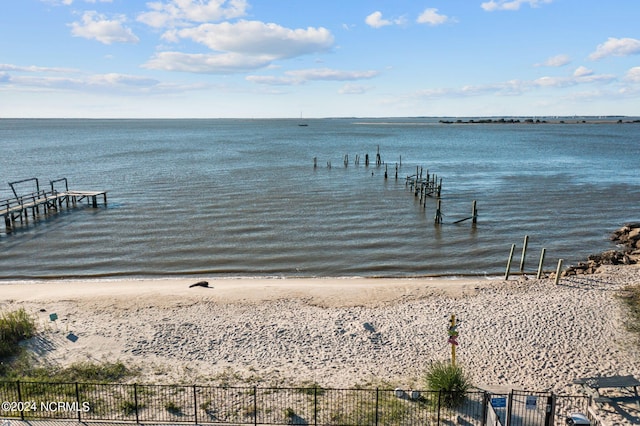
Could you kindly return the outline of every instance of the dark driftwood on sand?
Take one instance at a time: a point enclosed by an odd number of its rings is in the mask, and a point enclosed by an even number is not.
[[[208,287],[209,285],[207,281],[201,281],[190,285],[189,288],[196,287]]]

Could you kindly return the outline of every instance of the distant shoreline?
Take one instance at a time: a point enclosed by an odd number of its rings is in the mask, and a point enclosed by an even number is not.
[[[336,117],[329,116],[325,117],[307,117],[304,121],[327,120],[427,120],[431,123],[454,124],[485,124],[489,123],[504,124],[540,124],[544,123],[555,124],[595,124],[640,123],[640,116],[609,115],[599,116],[539,116],[524,115],[520,116],[493,116],[489,117],[477,116],[473,117],[463,116],[378,116],[374,117],[360,116]],[[38,121],[54,121],[58,120],[81,121],[186,121],[228,120],[233,121],[299,121],[299,118],[290,117],[161,117],[8,117],[0,117],[0,121],[13,120]]]
[[[551,119],[547,118],[539,119],[525,118],[502,118],[498,119],[488,118],[469,119],[468,120],[457,119],[454,121],[440,119],[438,123],[445,124],[635,124],[640,123],[640,119],[634,119],[634,120],[619,118],[616,121],[616,118],[605,119],[601,118],[570,118],[555,118]]]

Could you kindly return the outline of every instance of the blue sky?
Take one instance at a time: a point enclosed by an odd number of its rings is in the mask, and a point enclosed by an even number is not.
[[[640,0],[321,0],[4,0],[0,20],[0,117],[198,117],[342,117],[445,116],[640,115]]]

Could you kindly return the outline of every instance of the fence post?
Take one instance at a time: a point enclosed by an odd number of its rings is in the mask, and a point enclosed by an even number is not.
[[[19,380],[16,381],[17,391],[18,401],[22,401],[21,389]],[[22,410],[21,409],[20,414],[21,419],[23,422],[25,418],[24,415],[24,411]]]
[[[81,423],[81,405],[79,393],[79,387],[78,382],[75,382],[75,389],[76,397],[76,401],[78,405],[77,410],[78,418],[78,422]]]
[[[376,386],[375,403],[375,425],[377,426],[379,421],[379,412],[378,414],[379,408],[379,390]]]
[[[315,386],[314,387],[314,425],[317,425],[317,415],[318,411],[317,406],[317,393],[318,389],[317,385]]]
[[[440,389],[438,392],[438,396],[437,413],[437,423],[439,426],[441,417],[440,418],[441,410],[441,395],[442,391]]]
[[[504,426],[510,426],[511,422],[512,411],[513,397],[513,390],[509,393],[508,398],[508,402],[507,413]]]
[[[257,425],[258,423],[258,419],[257,414],[258,416],[257,405],[257,388],[258,387],[254,386],[254,409],[254,425]]]
[[[484,391],[483,394],[482,418],[482,426],[486,426],[487,420],[487,407],[490,402],[490,398],[488,392]]]
[[[135,412],[136,422],[138,425],[139,421],[139,417],[138,402],[137,388],[137,384],[135,383],[133,384],[134,388],[134,402]]]
[[[195,383],[193,386],[194,410],[194,424],[198,424],[198,419],[197,412],[198,408],[197,401],[197,391]]]
[[[555,394],[552,393],[547,399],[545,422],[545,426],[552,426],[554,425],[556,398],[555,399]]]

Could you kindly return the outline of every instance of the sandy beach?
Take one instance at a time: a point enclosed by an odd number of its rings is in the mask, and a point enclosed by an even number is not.
[[[219,384],[296,385],[313,383],[327,387],[387,384],[415,389],[424,387],[422,377],[430,362],[449,359],[451,351],[446,339],[449,319],[453,313],[459,320],[458,363],[465,368],[474,386],[484,389],[521,389],[579,394],[572,380],[581,377],[616,374],[640,376],[640,350],[624,327],[624,312],[616,295],[623,286],[640,283],[640,268],[635,265],[622,267],[604,266],[599,274],[565,278],[556,286],[552,279],[514,278],[507,281],[499,279],[208,279],[209,287],[188,287],[201,279],[19,282],[1,284],[0,310],[11,310],[23,307],[37,318],[42,334],[31,343],[42,361],[64,365],[79,361],[121,361],[142,369],[137,383]],[[54,312],[59,318],[53,323],[48,316]]]

